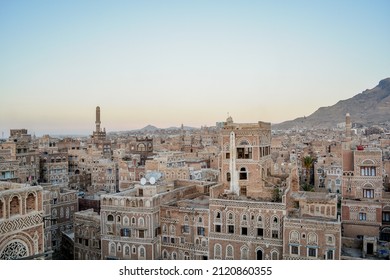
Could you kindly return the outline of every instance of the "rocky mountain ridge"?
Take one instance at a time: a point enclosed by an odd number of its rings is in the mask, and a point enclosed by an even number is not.
[[[372,89],[368,89],[346,100],[342,100],[331,106],[325,107],[321,107],[312,114],[306,117],[302,117],[292,120],[272,125],[272,129],[310,128],[312,129],[319,128],[329,128],[336,127],[337,124],[344,122],[346,113],[350,113],[353,123],[367,126],[376,125],[383,123],[390,122],[390,78],[387,78],[380,81],[378,85]]]

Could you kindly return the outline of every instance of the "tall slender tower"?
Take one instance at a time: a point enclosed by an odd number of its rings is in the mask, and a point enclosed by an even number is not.
[[[351,138],[351,120],[350,115],[348,112],[346,115],[346,138]]]
[[[352,139],[351,134],[352,136],[351,129],[352,125],[351,124],[351,118],[349,113],[347,113],[346,116],[345,134],[345,137],[343,141],[343,149],[346,150],[350,150],[351,148],[351,143]]]
[[[100,132],[101,131],[100,124],[101,126],[100,115],[100,108],[98,105],[96,108],[96,122],[95,120],[96,128],[96,132]]]
[[[96,118],[95,122],[96,126],[96,130],[94,132],[93,130],[93,135],[92,137],[96,140],[105,140],[106,138],[106,134],[105,127],[102,131],[101,126],[100,112],[100,108],[98,105],[96,108]]]

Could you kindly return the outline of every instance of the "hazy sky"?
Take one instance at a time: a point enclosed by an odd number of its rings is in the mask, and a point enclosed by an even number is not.
[[[213,125],[231,115],[235,122],[256,122],[260,120],[275,123],[311,114],[319,107],[332,105],[374,86],[382,79],[390,76],[390,1],[308,1],[219,1],[215,0],[157,1],[82,1],[38,1],[0,0],[0,131],[7,138],[10,128],[25,128],[36,135],[66,133],[91,133],[95,126],[95,106],[101,106],[102,126],[108,131],[135,129],[151,124],[162,127],[186,125],[190,126]]]

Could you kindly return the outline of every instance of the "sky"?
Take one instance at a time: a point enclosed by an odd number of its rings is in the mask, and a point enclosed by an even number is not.
[[[241,1],[217,0],[159,1],[149,0],[103,1],[71,0],[41,1],[1,0],[0,6],[0,136],[8,137],[10,129],[25,128],[32,134],[91,134],[95,127],[95,108],[100,105],[102,126],[107,132],[142,128],[149,124],[162,128],[174,126],[210,126],[231,116],[235,122],[252,122],[263,121],[275,123],[310,115],[322,106],[329,106],[376,86],[379,81],[390,76],[390,1],[347,1],[299,1],[275,0]]]

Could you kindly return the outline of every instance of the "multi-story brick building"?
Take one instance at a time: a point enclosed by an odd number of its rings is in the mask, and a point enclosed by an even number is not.
[[[18,183],[36,183],[39,176],[39,152],[33,147],[31,135],[27,134],[27,130],[23,129],[19,130],[10,130],[10,136],[8,140],[0,144],[0,150],[8,150],[11,152],[10,157],[8,157],[7,161],[14,161],[18,162],[19,166],[17,171]],[[15,175],[15,169],[14,172]]]
[[[58,185],[67,186],[69,181],[68,166],[69,165],[68,160],[68,153],[51,153],[43,152],[40,157],[40,181],[43,183],[49,183],[53,185]]]
[[[286,212],[286,205],[281,202],[275,202],[259,199],[251,199],[241,195],[227,194],[223,184],[215,187],[211,188],[210,201],[210,223],[209,246],[209,253],[210,259],[273,259],[277,260],[282,258],[283,246],[283,218]]]
[[[204,188],[200,188],[198,194],[193,194],[187,198],[179,199],[170,203],[165,204],[160,207],[161,239],[161,253],[160,257],[163,259],[200,260],[205,260],[209,258],[209,245],[208,240],[210,233],[209,225],[210,225],[209,216],[209,199],[208,195],[204,193]]]
[[[296,260],[309,259],[318,259],[337,260],[341,258],[341,221],[337,209],[338,198],[336,194],[319,192],[309,192],[299,191],[298,176],[293,168],[290,180],[290,185],[286,196],[287,212],[284,219],[283,259],[292,259]]]
[[[5,150],[0,150],[0,181],[17,182],[18,182],[19,178],[19,162],[16,160],[12,160],[11,157],[11,150],[9,149],[3,149]]]
[[[249,124],[235,124],[230,116],[225,123],[221,131],[221,155],[220,166],[221,180],[224,185],[229,187],[231,192],[235,194],[253,198],[271,199],[273,191],[272,183],[268,182],[267,178],[271,171],[272,162],[271,155],[271,136],[270,123],[261,122]]]
[[[78,192],[75,190],[70,190],[66,187],[48,184],[42,186],[44,190],[44,202],[43,200],[45,227],[45,248],[48,250],[52,250],[57,253],[60,252],[61,246],[62,233],[72,231],[73,229],[74,213],[78,211]]]
[[[341,194],[342,178],[342,157],[333,157],[328,154],[324,156],[317,158],[314,164],[314,186],[316,191],[339,193]]]
[[[361,145],[354,147],[351,144],[351,133],[350,117],[347,113],[346,130],[346,136],[343,145],[343,179],[341,209],[342,219],[342,232],[345,244],[354,242],[363,248],[363,256],[372,256],[377,254],[377,242],[381,236],[382,223],[390,219],[386,215],[381,212],[388,213],[389,206],[389,202],[384,196],[383,177],[382,150],[375,148],[365,147]],[[386,231],[384,235],[387,236]]]
[[[97,260],[101,259],[101,242],[100,238],[101,230],[100,219],[100,215],[92,209],[89,209],[75,213],[74,224],[74,260]]]
[[[141,184],[137,184],[133,189],[127,190],[117,194],[103,195],[101,202],[101,220],[103,225],[101,238],[102,248],[102,259],[158,259],[162,258],[161,253],[161,217],[161,206],[181,199],[193,195],[199,196],[199,192],[207,192],[208,186],[204,186],[190,181],[179,181],[168,184],[151,181],[148,183],[142,180]],[[180,230],[179,225],[176,220],[176,230],[175,235]],[[174,214],[171,212],[164,215],[168,217]],[[170,218],[164,221],[169,228],[168,221]]]

